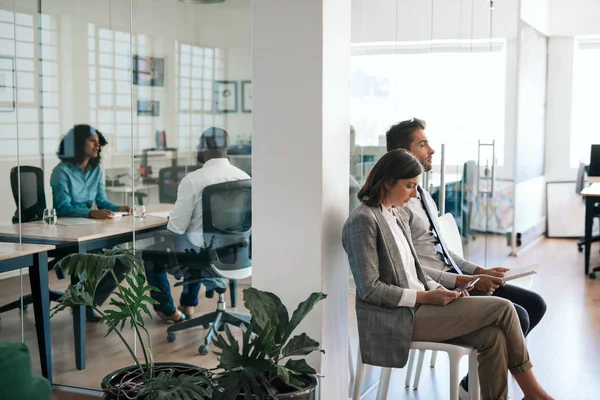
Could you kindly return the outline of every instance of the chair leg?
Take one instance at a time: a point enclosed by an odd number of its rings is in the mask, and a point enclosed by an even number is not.
[[[376,400],[386,400],[387,398],[392,370],[392,368],[382,368]]]
[[[215,311],[196,318],[178,323],[172,325],[167,328],[167,332],[171,333],[195,327],[201,326],[207,330],[216,319],[218,314],[222,313]]]
[[[426,352],[426,350],[419,350],[419,357],[413,383],[413,389],[417,391],[418,387],[422,370],[424,359]]]
[[[449,352],[448,354],[449,358],[450,368],[450,400],[459,400],[459,370],[460,356],[458,356]]]
[[[469,355],[469,393],[471,400],[480,400],[480,390],[479,383],[478,368],[477,351],[473,350]]]
[[[352,347],[350,342],[350,338],[348,336],[348,359],[349,375],[350,385],[352,385],[352,383],[355,379],[355,374],[353,362],[352,351]]]
[[[437,357],[438,351],[433,349],[430,362],[430,367],[433,368],[435,367],[435,365]]]
[[[237,280],[229,280],[229,287],[230,293],[231,307],[236,309],[237,305]]]
[[[360,400],[362,385],[364,378],[365,370],[365,366],[362,362],[361,354],[359,349],[358,351],[355,378],[354,388],[352,400]]]
[[[410,385],[410,380],[411,378],[415,355],[417,350],[411,349],[410,351],[408,364],[406,370],[405,387],[409,387]]]

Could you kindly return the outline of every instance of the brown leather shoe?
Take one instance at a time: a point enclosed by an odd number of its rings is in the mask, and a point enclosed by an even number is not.
[[[178,306],[178,310],[182,312],[185,315],[186,319],[190,319],[193,317],[194,311],[194,307],[192,306],[180,306],[182,305]]]
[[[156,311],[158,312],[155,313],[164,321],[170,323],[176,323],[184,321],[186,317],[181,311],[177,310],[175,312],[169,315],[164,314],[166,313]]]

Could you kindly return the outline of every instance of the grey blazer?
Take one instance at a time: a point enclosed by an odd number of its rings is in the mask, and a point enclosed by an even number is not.
[[[412,338],[414,311],[413,307],[398,307],[404,288],[408,288],[408,283],[398,247],[388,224],[379,207],[371,208],[361,203],[350,215],[344,226],[342,240],[357,288],[356,307],[360,348],[363,362],[375,366],[402,368],[406,364]],[[434,281],[423,272],[411,240],[409,229],[405,222],[396,218],[408,242],[415,261],[415,265],[418,277],[427,290],[429,282]]]

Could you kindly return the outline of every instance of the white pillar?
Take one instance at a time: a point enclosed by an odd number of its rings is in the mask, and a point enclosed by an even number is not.
[[[276,293],[292,309],[312,292],[323,290],[329,297],[315,309],[298,329],[321,343],[327,354],[309,359],[309,363],[326,376],[321,381],[321,399],[346,398],[348,386],[347,347],[348,293],[348,271],[346,258],[341,245],[341,230],[348,213],[349,179],[349,84],[350,50],[350,0],[254,0],[252,4],[253,124],[253,286]]]

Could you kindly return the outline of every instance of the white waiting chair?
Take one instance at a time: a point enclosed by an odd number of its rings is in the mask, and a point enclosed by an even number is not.
[[[471,400],[479,400],[480,396],[478,373],[477,351],[471,347],[444,343],[426,342],[412,342],[411,347],[411,352],[407,368],[407,376],[405,384],[409,386],[412,369],[414,362],[414,357],[416,350],[423,352],[426,350],[443,351],[448,354],[450,363],[450,400],[459,400],[459,367],[460,361],[464,355],[469,356],[469,395]],[[353,400],[360,400],[362,385],[364,379],[365,367],[362,361],[360,350],[358,352],[354,385]],[[376,400],[385,400],[387,397],[392,370],[392,368],[382,368],[378,388]],[[413,389],[417,389],[416,385]]]

